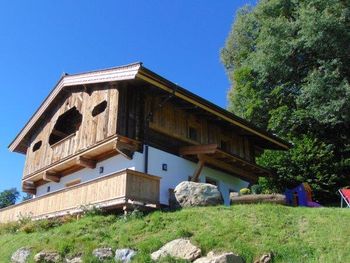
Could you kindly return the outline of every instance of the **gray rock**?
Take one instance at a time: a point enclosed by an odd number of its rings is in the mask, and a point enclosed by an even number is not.
[[[133,257],[137,254],[137,252],[131,249],[125,248],[127,249],[117,249],[115,252],[115,260],[118,262],[126,263],[130,262]]]
[[[232,253],[233,252],[227,253],[219,253],[209,252],[206,257],[203,257],[198,259],[193,262],[196,263],[244,263],[244,260],[239,256]]]
[[[177,185],[174,191],[175,196],[176,200],[181,207],[204,206],[219,205],[223,204],[223,199],[221,194],[217,186],[210,184],[184,181]]]
[[[102,261],[108,259],[112,258],[113,257],[113,253],[112,248],[98,248],[94,250],[93,250],[92,254],[100,260]]]
[[[77,256],[67,258],[66,257],[64,262],[67,263],[83,263],[83,260],[81,255],[77,255]]]
[[[163,257],[170,256],[176,258],[192,261],[200,257],[201,253],[201,250],[197,247],[192,244],[189,239],[176,239],[166,244],[157,251],[151,254],[151,256],[152,260],[156,261]]]
[[[255,263],[268,263],[272,262],[272,253],[268,253],[263,255],[257,260],[253,262]]]
[[[42,251],[40,252],[34,256],[34,260],[35,262],[39,262],[52,263],[61,262],[62,260],[60,256],[57,252],[49,251]]]
[[[11,262],[14,263],[23,263],[27,262],[27,258],[30,256],[31,252],[32,251],[28,248],[22,247],[13,253],[11,257]]]

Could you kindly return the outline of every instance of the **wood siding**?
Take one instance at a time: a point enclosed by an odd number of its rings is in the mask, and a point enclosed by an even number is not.
[[[94,205],[106,207],[112,206],[119,206],[125,204],[130,200],[140,202],[157,205],[159,204],[159,177],[149,175],[130,170],[120,172],[109,175],[84,183],[76,185],[32,199],[16,205],[0,210],[0,223],[18,220],[18,217],[29,215],[33,218],[38,218],[48,216],[62,215],[74,212],[81,212],[81,206],[86,205]]]
[[[178,107],[174,104],[170,102],[165,103],[162,107],[155,107],[154,105],[160,105],[160,99],[148,97],[146,103],[146,112],[152,111],[153,113],[152,118],[149,124],[150,129],[166,134],[172,137],[188,143],[189,145],[208,144],[217,144],[223,151],[237,155],[248,161],[253,162],[255,161],[252,142],[246,137],[239,135],[228,128],[221,126],[214,121],[208,118],[195,113],[190,110],[184,110]],[[197,133],[196,139],[190,139],[189,129],[191,128],[195,129]]]
[[[27,151],[25,166],[23,173],[24,177],[58,161],[82,151],[107,138],[116,134],[118,109],[118,101],[119,93],[116,88],[107,87],[105,88],[96,88],[92,89],[88,92],[82,91],[74,91],[60,101],[60,103],[53,112],[52,116],[46,120],[36,134],[31,138],[30,146]],[[81,125],[76,133],[53,145],[49,145],[49,137],[59,117],[64,113],[73,108],[74,107],[83,115]],[[107,101],[107,108],[100,114],[94,117],[92,115],[93,108],[103,101]],[[40,149],[34,152],[33,147],[38,141],[43,141]]]

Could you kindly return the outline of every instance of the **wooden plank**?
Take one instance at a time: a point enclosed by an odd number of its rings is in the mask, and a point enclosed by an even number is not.
[[[179,154],[184,156],[187,155],[207,154],[213,154],[217,151],[218,147],[218,145],[216,144],[210,144],[206,145],[201,145],[189,146],[181,147],[179,151]]]
[[[117,204],[123,205],[127,204],[129,199],[136,202],[144,202],[155,205],[159,204],[159,177],[153,176],[130,170],[126,170],[103,176],[91,181],[71,186],[58,191],[47,194],[0,210],[0,223],[18,220],[18,216],[24,216],[29,215],[33,218],[48,216],[66,215],[70,212],[79,211],[79,207],[84,204],[99,205],[104,205],[105,207],[114,206]],[[27,185],[33,183],[26,182]]]

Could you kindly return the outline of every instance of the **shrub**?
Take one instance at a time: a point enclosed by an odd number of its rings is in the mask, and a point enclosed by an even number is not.
[[[256,184],[256,185],[251,186],[251,192],[254,194],[261,194],[262,192],[262,187],[260,185]]]
[[[36,231],[36,224],[32,221],[30,222],[29,222],[21,226],[19,230],[28,234],[28,233],[32,233]]]
[[[243,188],[239,191],[240,195],[247,195],[251,193],[250,189],[246,188]]]

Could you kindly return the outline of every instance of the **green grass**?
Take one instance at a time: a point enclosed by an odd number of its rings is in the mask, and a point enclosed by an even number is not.
[[[274,253],[274,262],[350,262],[350,209],[324,208],[315,209],[307,208],[297,208],[269,205],[240,205],[229,207],[218,207],[194,208],[173,212],[162,212],[158,211],[141,217],[132,216],[126,219],[113,215],[103,216],[99,215],[89,216],[63,224],[43,222],[28,223],[16,231],[17,226],[12,226],[12,230],[7,226],[0,227],[0,262],[8,262],[12,253],[19,248],[25,246],[31,247],[35,253],[43,249],[59,251],[63,255],[72,255],[79,252],[83,253],[85,262],[96,262],[91,256],[91,252],[95,247],[110,246],[114,249],[128,247],[136,249],[140,252],[133,262],[151,262],[149,254],[157,249],[167,242],[180,237],[189,237],[193,243],[199,246],[205,254],[211,250],[222,251],[231,251],[242,256],[247,262],[251,262],[263,253],[270,252]],[[169,259],[165,262],[182,262]]]

